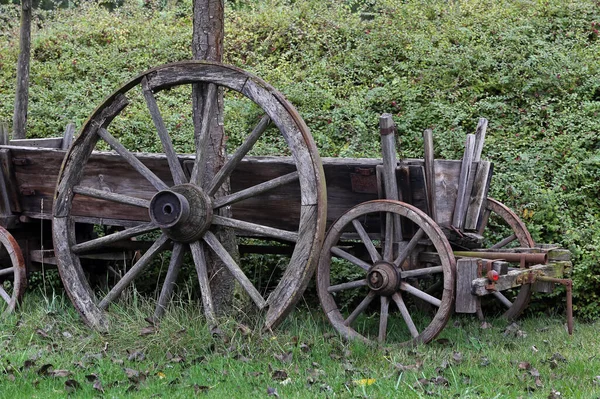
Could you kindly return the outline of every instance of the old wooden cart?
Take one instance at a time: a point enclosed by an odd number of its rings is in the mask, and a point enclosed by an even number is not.
[[[456,302],[456,311],[482,314],[486,297],[494,297],[505,307],[507,317],[516,317],[527,306],[532,289],[547,290],[570,264],[567,252],[553,247],[536,247],[520,218],[502,204],[486,197],[492,172],[490,163],[479,160],[486,122],[482,119],[478,138],[469,136],[463,161],[434,160],[431,132],[425,133],[425,160],[396,160],[391,115],[381,117],[383,159],[321,159],[308,129],[292,105],[269,84],[237,68],[208,62],[182,62],[154,68],[126,83],[96,109],[66,151],[67,139],[27,140],[0,146],[0,206],[1,218],[0,240],[4,248],[0,292],[7,312],[13,309],[25,288],[26,272],[40,265],[57,265],[66,291],[85,322],[93,328],[109,329],[108,308],[142,275],[148,276],[158,257],[168,265],[165,273],[157,275],[159,289],[153,318],[161,318],[177,285],[187,252],[197,275],[204,315],[210,325],[217,323],[206,257],[215,255],[263,313],[263,328],[275,328],[294,307],[317,268],[318,293],[327,316],[337,330],[346,337],[392,339],[401,342],[428,342],[442,330]],[[227,90],[230,101],[245,101],[262,116],[254,128],[245,135],[219,171],[206,171],[206,147],[210,145],[207,120],[214,117],[212,102],[205,100],[203,119],[196,124],[193,143],[195,155],[177,154],[178,124],[169,133],[163,116],[170,105],[171,93],[194,84],[206,84],[209,91]],[[129,117],[127,110],[138,106],[147,108],[148,123],[154,126],[163,153],[140,153],[127,149],[127,140],[120,139],[121,121]],[[235,230],[242,252],[279,253],[278,272],[259,276],[228,254],[220,232]],[[290,155],[284,157],[250,156],[274,145]],[[508,237],[485,249],[488,238],[506,232]],[[398,315],[390,313],[390,301],[399,309]]]

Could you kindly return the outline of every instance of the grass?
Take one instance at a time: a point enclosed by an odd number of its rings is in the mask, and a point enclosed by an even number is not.
[[[47,296],[30,292],[18,313],[0,321],[0,398],[29,397],[64,397],[67,393],[75,397],[193,397],[238,398],[276,396],[280,397],[407,398],[433,397],[490,398],[547,397],[591,398],[600,396],[600,343],[597,339],[598,323],[588,324],[577,323],[574,336],[568,336],[561,317],[538,317],[521,320],[518,327],[507,328],[508,323],[500,319],[490,320],[490,327],[482,329],[475,317],[455,315],[437,339],[428,345],[412,348],[403,348],[392,344],[376,347],[341,340],[318,309],[299,309],[273,334],[261,333],[258,328],[242,326],[232,319],[223,320],[219,334],[214,335],[206,328],[198,305],[174,306],[158,327],[143,331],[148,325],[144,318],[151,310],[140,300],[136,306],[115,307],[111,308],[112,328],[108,334],[99,334],[84,327],[68,300],[61,294]]]

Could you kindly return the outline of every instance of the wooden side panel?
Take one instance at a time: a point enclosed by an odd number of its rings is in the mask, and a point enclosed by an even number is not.
[[[477,265],[478,259],[468,258],[457,259],[456,299],[455,304],[455,311],[458,313],[476,313],[477,309],[477,304],[478,298],[472,294],[472,284],[473,280],[477,279]]]

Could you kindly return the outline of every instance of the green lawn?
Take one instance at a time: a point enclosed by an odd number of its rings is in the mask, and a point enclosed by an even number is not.
[[[518,327],[509,327],[506,321],[495,319],[485,329],[474,316],[454,316],[438,338],[427,346],[404,348],[391,344],[380,348],[345,342],[338,337],[319,309],[299,309],[273,334],[261,333],[251,326],[243,326],[232,320],[225,320],[218,334],[212,335],[206,328],[198,305],[179,305],[170,311],[159,327],[146,329],[144,304],[129,304],[126,309],[112,308],[112,330],[104,335],[89,330],[79,320],[68,299],[58,296],[47,298],[39,294],[29,293],[20,312],[0,322],[0,397],[63,397],[67,394],[80,397],[193,397],[238,398],[276,396],[283,397],[342,397],[355,398],[411,397],[510,398],[526,397],[545,398],[594,398],[600,396],[600,342],[597,338],[598,324],[576,323],[573,337],[566,333],[563,319],[558,316],[520,319]]]

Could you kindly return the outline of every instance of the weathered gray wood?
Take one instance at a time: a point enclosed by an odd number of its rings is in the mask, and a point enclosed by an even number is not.
[[[100,190],[88,187],[78,186],[73,187],[73,192],[80,195],[84,195],[89,197],[106,200],[122,204],[131,205],[143,208],[148,209],[150,205],[150,201],[143,199],[124,195],[110,192],[111,191]]]
[[[194,261],[195,267],[199,282],[204,313],[205,316],[209,325],[214,327],[217,323],[216,318],[215,308],[212,295],[208,272],[208,267],[205,254],[204,245],[198,241],[190,243],[190,249]]]
[[[171,138],[166,128],[154,96],[148,85],[147,77],[143,77],[141,83],[147,107],[150,113],[158,135],[161,141],[162,147],[172,174],[174,183],[178,185],[186,183],[187,181],[180,162],[174,149]]]
[[[354,264],[355,265],[360,267],[366,271],[370,269],[371,265],[365,262],[351,254],[345,251],[338,247],[332,247],[331,252],[337,256],[346,260]]]
[[[171,299],[175,288],[177,278],[183,263],[183,257],[186,245],[179,243],[175,243],[173,248],[169,265],[161,290],[154,314],[154,319],[157,320],[162,318]]]
[[[213,196],[231,174],[234,171],[241,161],[252,148],[257,141],[264,132],[271,122],[271,119],[266,115],[265,115],[242,144],[226,162],[225,164],[214,177],[207,191],[209,196]]]
[[[373,291],[369,291],[367,295],[344,321],[344,325],[349,326],[353,323],[360,314],[366,309],[376,296],[376,295]]]
[[[75,124],[73,123],[68,123],[64,131],[61,145],[60,149],[67,150],[73,142],[76,129]]]
[[[299,238],[298,233],[269,227],[235,219],[214,215],[213,218],[213,224],[221,226],[228,227],[243,231],[248,232],[255,236],[269,237],[291,242],[297,242]]]
[[[428,214],[435,221],[437,221],[437,215],[435,179],[435,167],[434,158],[433,137],[433,133],[431,129],[427,129],[423,132],[424,144],[424,159],[426,182],[428,203],[430,208]]]
[[[98,131],[98,135],[113,149],[122,157],[137,171],[153,185],[158,190],[163,190],[169,187],[136,157],[130,152],[115,138],[104,128],[100,128]]]
[[[434,274],[441,273],[443,272],[443,266],[433,266],[417,269],[402,271],[400,271],[400,277],[403,279],[419,277],[430,276]]]
[[[364,279],[360,279],[362,280],[358,280],[350,282],[334,285],[327,288],[327,291],[330,293],[338,292],[341,291],[360,287],[367,286],[367,281]]]
[[[402,296],[398,293],[394,293],[392,297],[398,308],[403,318],[412,337],[415,338],[419,336],[419,333],[402,298]]]
[[[493,291],[492,294],[505,308],[510,309],[513,305],[513,304],[505,295],[500,292],[496,291]]]
[[[455,300],[455,311],[458,313],[467,313],[471,314],[476,313],[479,299],[473,295],[471,286],[473,281],[477,278],[478,259],[468,258],[457,259],[456,299]]]
[[[521,286],[522,284],[518,282],[519,276],[526,276],[530,273],[542,273],[547,276],[554,277],[562,277],[565,269],[571,267],[571,261],[557,261],[544,265],[534,265],[526,269],[514,270],[509,271],[506,275],[499,276],[499,280],[495,284],[497,291],[503,291],[512,288]],[[488,283],[487,278],[483,277],[472,280],[472,294],[480,296],[491,294],[485,287]]]
[[[9,145],[13,146],[28,147],[52,148],[57,149],[61,149],[62,147],[63,137],[56,137],[54,138],[46,138],[24,139],[16,139],[10,140]]]
[[[255,303],[260,310],[266,307],[267,303],[259,292],[230,255],[212,232],[207,231],[203,239],[221,259],[229,271],[244,289]]]
[[[157,254],[164,249],[169,239],[165,234],[162,234],[154,243],[151,248],[147,251],[142,256],[124,275],[98,304],[98,308],[105,310],[114,300],[118,298],[123,291],[146,269]]]
[[[171,299],[179,272],[183,263],[183,255],[185,254],[186,244],[175,243],[173,247],[170,263],[168,269],[159,298],[154,316],[159,319],[163,315],[168,303]]]
[[[467,195],[470,195],[469,184],[474,152],[475,139],[475,135],[469,134],[466,139],[464,156],[462,162],[460,175],[459,175],[457,196],[453,214],[452,225],[459,230],[463,227],[468,199]]]
[[[362,225],[361,222],[355,219],[352,223],[356,231],[359,235],[362,241],[370,256],[372,262],[375,263],[381,260],[381,256],[375,247],[368,234]]]
[[[480,161],[484,145],[486,132],[488,125],[488,120],[484,118],[480,118],[476,129],[475,136],[476,137],[475,141],[475,145],[473,161],[478,162]]]
[[[400,289],[410,294],[431,304],[439,308],[442,304],[442,301],[423,291],[422,291],[415,287],[403,281],[400,284]]]
[[[217,93],[217,86],[214,84],[208,84],[207,92],[201,118],[201,125],[195,134],[195,142],[196,156],[190,179],[190,183],[198,185],[202,185],[202,180],[204,176],[207,165],[206,164],[209,159],[208,155],[209,147],[208,145],[211,132],[211,120],[214,110],[214,108],[218,106],[216,97]]]
[[[297,172],[293,172],[270,180],[226,196],[218,198],[214,201],[214,207],[219,208],[265,193],[279,187],[298,180],[299,176]]]
[[[419,229],[404,248],[403,247],[397,258],[393,262],[398,268],[403,269],[403,265],[404,261],[405,261],[421,239],[425,234],[424,230],[420,227]]]
[[[21,13],[20,36],[19,45],[20,45],[16,76],[15,103],[13,117],[13,138],[18,139],[24,139],[26,136],[27,115],[28,111],[30,58],[31,48],[31,30],[32,0],[21,0]]]
[[[395,125],[391,114],[382,114],[379,121],[383,166],[383,182],[386,199],[393,200],[400,200],[396,177],[397,158],[396,154],[395,137]],[[402,231],[400,217],[389,213],[389,221],[386,220],[385,235],[384,258],[389,261],[393,260],[396,255],[393,252],[394,247],[402,242]]]
[[[386,339],[389,313],[389,305],[390,299],[386,296],[381,296],[380,299],[381,304],[380,311],[380,319],[379,328],[378,341],[383,343]]]
[[[8,145],[9,143],[9,131],[8,124],[5,122],[0,122],[0,145]]]
[[[10,292],[7,292],[0,283],[0,295],[6,303],[3,314],[0,316],[5,316],[13,311],[19,303],[24,293],[27,284],[25,263],[24,258],[19,245],[11,233],[2,227],[0,227],[0,245],[4,254],[9,256],[5,261],[5,265],[11,265],[7,269],[12,269],[12,279],[9,277],[2,278],[11,281],[12,285]]]
[[[76,254],[87,252],[102,248],[119,241],[129,239],[136,236],[156,230],[159,227],[153,223],[147,223],[124,230],[120,231],[101,237],[87,241],[82,243],[76,244],[71,247],[71,251]]]
[[[492,166],[491,162],[481,161],[477,165],[476,172],[469,202],[465,218],[464,229],[467,230],[473,231],[477,229],[479,219],[483,214],[492,176]]]

